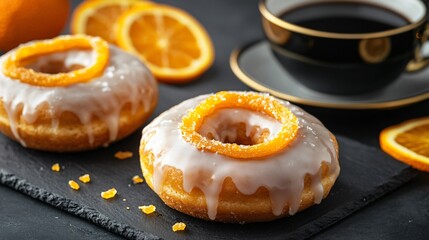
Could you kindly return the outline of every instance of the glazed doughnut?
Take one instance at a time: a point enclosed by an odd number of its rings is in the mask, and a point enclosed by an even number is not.
[[[314,117],[298,107],[265,94],[246,92],[221,92],[216,94],[198,96],[183,102],[163,113],[143,129],[140,147],[140,158],[143,175],[150,188],[170,207],[186,214],[203,219],[225,222],[253,222],[268,221],[293,214],[321,202],[328,194],[339,174],[338,149],[336,138]],[[189,135],[189,129],[196,129],[195,133]],[[274,148],[284,143],[283,147]],[[234,103],[227,103],[232,99]]]
[[[158,96],[157,83],[148,69],[135,57],[107,43],[99,38],[90,37],[82,35],[74,36],[61,36],[55,39],[31,42],[20,46],[16,49],[10,51],[0,58],[0,131],[28,148],[50,151],[65,152],[87,150],[101,146],[105,146],[130,134],[142,125],[155,108]]]

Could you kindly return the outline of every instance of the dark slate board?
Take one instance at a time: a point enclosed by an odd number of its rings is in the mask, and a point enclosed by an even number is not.
[[[368,147],[355,141],[339,136],[341,174],[330,194],[322,203],[294,216],[267,223],[237,224],[228,224],[208,222],[190,217],[169,208],[152,192],[146,184],[131,185],[131,177],[137,174],[141,175],[139,166],[137,149],[141,133],[137,132],[128,138],[107,148],[76,154],[55,154],[26,149],[0,135],[0,182],[23,193],[92,222],[108,230],[131,239],[232,239],[299,239],[311,236],[339,221],[390,191],[398,187],[415,176],[415,172],[407,166],[392,159],[377,149]],[[77,192],[70,189],[67,184],[69,179],[76,179],[84,173],[90,173],[92,182],[88,184],[81,184],[81,189]],[[150,216],[143,215],[136,206],[153,203],[157,208],[157,214]],[[133,158],[125,160],[114,159],[114,153],[120,150],[132,150],[135,154]],[[100,192],[115,187],[119,192],[114,200],[105,200],[100,197]],[[171,226],[179,220],[187,223],[187,231],[179,233],[171,232]],[[59,172],[51,172],[50,167],[55,161],[66,167]]]

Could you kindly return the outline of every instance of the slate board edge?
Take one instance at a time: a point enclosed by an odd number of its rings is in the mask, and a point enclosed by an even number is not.
[[[159,237],[141,230],[136,229],[126,224],[119,223],[102,214],[95,209],[85,205],[63,197],[59,195],[38,187],[24,180],[17,177],[13,174],[9,173],[3,169],[0,168],[0,183],[8,187],[18,191],[33,198],[45,203],[91,222],[114,233],[129,239],[144,240],[159,240],[163,239]]]
[[[39,200],[52,206],[89,221],[112,232],[129,239],[156,240],[163,239],[159,237],[141,230],[136,229],[126,224],[119,223],[102,214],[93,208],[66,198],[54,193],[49,192],[11,174],[0,168],[0,183],[31,197]],[[366,192],[357,200],[351,201],[343,206],[325,214],[316,220],[299,228],[286,238],[289,239],[303,239],[308,238],[324,230],[366,206],[377,199],[394,190],[417,176],[417,171],[410,167],[403,170],[388,182],[377,187],[375,191]]]
[[[340,208],[337,208],[325,214],[310,224],[307,224],[299,228],[286,238],[289,239],[305,239],[310,237],[328,228],[338,222],[353,214],[355,212],[363,208],[381,197],[386,195],[414,178],[418,175],[418,171],[410,167],[408,167],[395,176],[392,177],[390,181],[380,185],[376,187],[376,189],[365,193],[357,200],[348,202]]]

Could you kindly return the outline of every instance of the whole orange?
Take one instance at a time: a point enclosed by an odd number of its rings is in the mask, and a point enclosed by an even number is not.
[[[69,0],[0,0],[0,51],[7,51],[17,46],[22,43],[27,42],[31,40],[51,38],[61,33],[62,30],[66,23],[70,9],[70,5]]]

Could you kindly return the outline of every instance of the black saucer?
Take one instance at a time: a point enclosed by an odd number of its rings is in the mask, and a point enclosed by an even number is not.
[[[231,55],[230,60],[230,64],[234,73],[243,83],[256,90],[269,93],[283,99],[300,104],[319,107],[345,109],[384,109],[404,106],[421,101],[429,98],[429,68],[417,73],[403,73],[394,83],[379,91],[369,93],[346,96],[322,93],[310,89],[303,85],[278,63],[271,51],[268,41],[257,41],[235,50]]]

